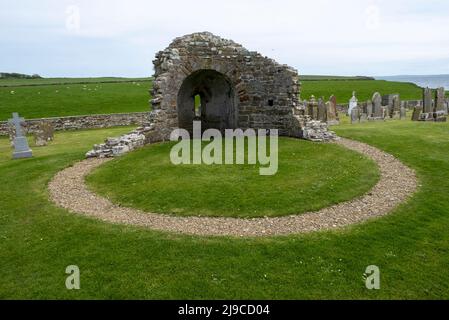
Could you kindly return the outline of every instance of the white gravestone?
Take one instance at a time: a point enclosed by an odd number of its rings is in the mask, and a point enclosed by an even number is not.
[[[348,115],[351,116],[352,112],[353,109],[357,107],[358,107],[358,100],[355,95],[356,94],[354,90],[353,95],[349,102]]]
[[[21,124],[24,122],[24,118],[19,117],[18,113],[13,113],[13,118],[8,121],[9,123],[13,125],[15,129],[14,148],[13,159],[28,158],[32,157],[32,151],[29,147],[26,137],[23,132]]]

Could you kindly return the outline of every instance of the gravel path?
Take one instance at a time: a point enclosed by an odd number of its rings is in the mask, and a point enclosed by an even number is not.
[[[334,229],[361,222],[371,218],[386,215],[398,205],[408,199],[417,190],[417,180],[414,171],[403,164],[391,155],[366,144],[346,139],[342,139],[334,143],[339,144],[368,156],[378,164],[381,174],[380,180],[371,191],[361,197],[322,209],[316,212],[305,213],[300,215],[270,218],[241,219],[237,218],[203,217],[182,217],[144,212],[136,209],[121,207],[112,203],[108,200],[88,190],[83,179],[93,170],[110,159],[88,159],[80,162],[58,173],[49,184],[50,199],[58,205],[71,211],[113,223],[134,225],[164,231],[196,235],[251,237],[304,233],[322,230]]]

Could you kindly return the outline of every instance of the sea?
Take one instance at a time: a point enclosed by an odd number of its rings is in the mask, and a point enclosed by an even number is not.
[[[436,88],[443,87],[447,90],[449,90],[449,75],[448,74],[444,75],[401,75],[393,76],[375,77],[376,80],[383,80],[403,82],[410,82],[422,87]]]

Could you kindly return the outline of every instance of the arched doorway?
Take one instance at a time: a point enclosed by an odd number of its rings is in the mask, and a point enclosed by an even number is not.
[[[213,70],[200,70],[193,73],[186,78],[182,84],[177,97],[178,122],[179,128],[186,129],[191,132],[193,121],[196,120],[201,121],[203,131],[210,128],[214,128],[223,132],[226,129],[235,129],[237,125],[237,100],[234,89],[229,79],[223,74]]]

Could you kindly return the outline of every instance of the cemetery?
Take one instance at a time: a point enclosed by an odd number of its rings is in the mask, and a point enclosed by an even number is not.
[[[304,81],[298,70],[207,31],[178,37],[154,57],[154,77],[148,79],[54,80],[24,77],[22,87],[15,81],[1,88],[0,94],[9,105],[0,107],[0,182],[3,186],[1,198],[0,255],[5,262],[0,268],[0,296],[4,298],[33,299],[383,299],[428,299],[449,297],[449,274],[445,271],[449,249],[449,198],[444,196],[449,189],[448,97],[444,88],[423,88],[368,79]],[[278,171],[272,176],[258,174],[264,164],[244,158],[240,163],[170,163],[170,152],[181,136],[173,137],[173,130],[187,132],[188,156],[191,142],[204,150],[214,144],[214,156],[234,153],[237,143],[226,149],[226,137],[211,138],[210,132],[259,132],[258,139],[278,133]],[[365,267],[374,264],[380,266],[385,279],[381,290],[367,291],[362,278]],[[64,267],[73,264],[79,265],[82,273],[82,290],[67,290],[64,286]],[[44,107],[33,110],[22,106],[22,95],[32,95]],[[83,105],[103,105],[77,112],[74,100]],[[66,105],[65,110],[55,110],[57,104]],[[59,97],[56,103],[50,103],[50,97]],[[40,81],[30,87],[28,81]]]

